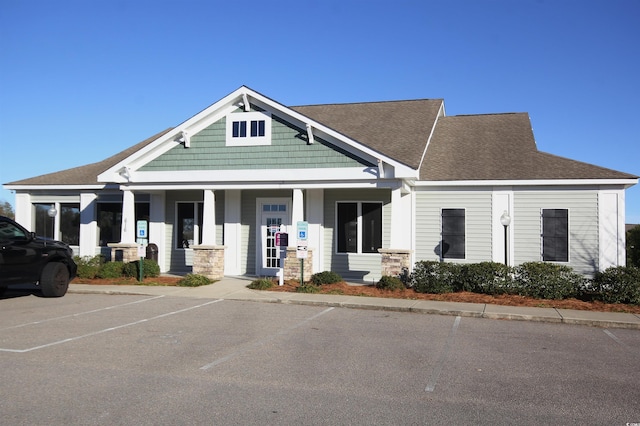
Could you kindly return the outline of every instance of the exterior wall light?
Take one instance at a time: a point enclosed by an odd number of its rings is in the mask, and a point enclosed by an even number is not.
[[[510,225],[511,219],[510,215],[509,215],[507,210],[505,210],[501,216],[500,221],[504,228],[504,240],[505,254],[505,258],[504,262],[508,267],[508,226]]]

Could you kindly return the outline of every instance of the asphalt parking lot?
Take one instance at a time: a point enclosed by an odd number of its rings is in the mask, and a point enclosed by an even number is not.
[[[0,300],[0,363],[3,373],[0,402],[1,423],[10,425],[95,424],[447,424],[622,424],[640,421],[640,331],[579,326],[311,306],[160,296],[70,294],[58,299],[45,299],[29,293],[18,293]]]

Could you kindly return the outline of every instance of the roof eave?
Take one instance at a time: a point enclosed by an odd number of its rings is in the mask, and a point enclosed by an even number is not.
[[[444,186],[448,187],[459,186],[574,186],[597,185],[610,185],[623,186],[627,188],[637,184],[640,178],[630,178],[626,179],[540,179],[518,180],[459,180],[427,181],[423,180],[414,182],[416,187],[440,187]]]

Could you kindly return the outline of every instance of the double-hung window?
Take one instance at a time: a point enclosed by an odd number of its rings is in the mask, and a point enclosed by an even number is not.
[[[337,202],[337,253],[377,253],[382,246],[382,202]]]
[[[271,118],[270,114],[263,112],[240,112],[227,115],[227,125],[226,146],[245,146],[268,145],[271,143]]]
[[[569,247],[568,228],[568,209],[542,209],[542,260],[547,261],[568,262]]]
[[[465,242],[466,238],[465,223],[465,209],[456,208],[454,209],[442,209],[441,215],[442,223],[442,237],[440,250],[442,259],[465,259]]]

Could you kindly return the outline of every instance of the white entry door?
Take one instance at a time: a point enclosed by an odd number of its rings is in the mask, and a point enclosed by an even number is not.
[[[258,248],[258,274],[262,276],[275,276],[280,266],[280,259],[278,259],[278,248],[275,244],[275,234],[280,231],[281,226],[286,226],[290,224],[289,213],[290,207],[290,200],[285,198],[279,198],[275,199],[259,199],[257,204],[259,212],[258,217],[259,222],[258,226],[260,234]]]

